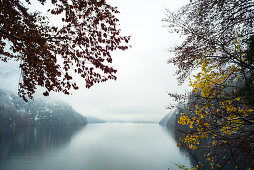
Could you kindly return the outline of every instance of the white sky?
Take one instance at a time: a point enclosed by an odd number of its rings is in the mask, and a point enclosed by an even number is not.
[[[138,120],[159,121],[168,111],[166,108],[171,100],[167,94],[167,91],[174,92],[184,92],[184,87],[178,87],[175,75],[174,77],[175,68],[171,65],[167,64],[167,60],[174,55],[168,52],[168,49],[177,42],[179,43],[180,39],[178,35],[169,34],[167,28],[163,27],[164,23],[161,21],[165,16],[166,8],[172,10],[176,10],[184,3],[190,0],[158,0],[154,1],[142,0],[109,0],[108,3],[117,7],[120,12],[118,16],[120,25],[122,31],[122,35],[131,35],[130,45],[133,47],[124,52],[120,51],[113,53],[113,61],[114,65],[117,70],[117,80],[95,85],[95,86],[89,89],[82,88],[74,92],[72,96],[57,95],[63,100],[69,103],[79,112],[85,115],[93,116],[108,120]]]
[[[78,112],[87,116],[91,116],[107,120],[124,120],[128,121],[133,120],[159,121],[165,114],[169,112],[166,108],[171,100],[166,91],[173,92],[184,92],[187,86],[177,86],[177,81],[174,75],[175,69],[173,65],[167,64],[167,60],[174,55],[169,52],[169,48],[177,43],[181,42],[179,35],[169,33],[162,20],[165,17],[166,9],[176,10],[190,0],[158,0],[154,1],[148,0],[109,0],[108,3],[117,7],[120,12],[117,16],[120,21],[120,27],[122,31],[122,35],[131,35],[130,45],[133,47],[125,51],[118,51],[113,53],[113,64],[117,71],[117,81],[109,81],[105,83],[97,84],[89,89],[84,89],[85,85],[78,90],[73,92],[73,94],[69,96],[61,94],[50,94],[51,97],[67,102]],[[77,79],[80,85],[82,83],[82,79]]]

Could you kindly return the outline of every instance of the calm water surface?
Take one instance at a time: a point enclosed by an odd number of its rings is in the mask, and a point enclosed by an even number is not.
[[[189,158],[176,147],[176,143],[174,139],[167,129],[155,124],[143,124],[119,123],[107,124],[90,124],[85,127],[79,128],[45,129],[18,129],[12,130],[4,129],[0,129],[0,169],[3,170],[160,170],[177,169],[176,164],[185,165],[190,166]]]

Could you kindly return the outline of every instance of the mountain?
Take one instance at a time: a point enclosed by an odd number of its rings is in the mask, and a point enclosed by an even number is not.
[[[94,117],[86,116],[87,120],[87,121],[89,124],[92,123],[106,123],[106,121],[101,119],[99,119]]]
[[[0,89],[0,127],[41,127],[56,127],[69,126],[84,125],[88,123],[85,117],[75,111],[71,106],[67,104],[62,102],[54,101],[39,99],[35,99],[29,102],[25,102],[18,96],[8,91]]]
[[[163,117],[159,123],[161,126],[172,127],[174,127],[175,122],[175,118],[178,113],[179,113],[179,110],[176,106],[174,109],[170,110],[170,112]]]

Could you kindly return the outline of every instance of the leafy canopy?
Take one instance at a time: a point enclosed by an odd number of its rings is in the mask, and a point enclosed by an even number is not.
[[[254,4],[252,0],[193,0],[192,2],[182,7],[179,11],[175,12],[168,11],[164,20],[170,32],[176,32],[186,37],[183,43],[175,47],[174,46],[175,57],[170,58],[169,63],[173,63],[178,69],[176,73],[180,84],[184,82],[186,78],[190,75],[193,70],[200,66],[199,64],[206,58],[211,63],[216,63],[218,68],[223,68],[228,63],[233,63],[237,65],[244,64],[236,57],[240,54],[232,49],[235,45],[235,40],[239,34],[246,40],[253,36],[254,20]],[[245,65],[244,67],[254,70],[254,65]],[[220,55],[217,56],[216,49],[220,49]],[[203,54],[209,51],[209,55],[205,55]]]
[[[187,104],[187,110],[179,116],[178,124],[186,129],[181,131],[183,136],[179,141],[178,146],[184,146],[188,150],[196,150],[206,148],[206,157],[211,169],[216,168],[223,169],[229,163],[236,168],[241,168],[253,166],[254,154],[254,56],[254,21],[254,4],[252,0],[194,0],[176,12],[172,12],[168,11],[167,16],[164,20],[168,25],[170,31],[181,33],[186,38],[182,44],[174,48],[175,56],[168,61],[176,65],[178,69],[176,73],[180,84],[184,82],[190,76],[190,84],[192,91],[187,95],[170,94],[170,96],[183,103]],[[194,69],[197,73],[193,78],[190,75]],[[197,161],[198,168],[202,168]]]
[[[21,75],[21,79],[19,83],[19,95],[26,101],[28,96],[31,100],[37,86],[45,87],[46,91],[43,93],[46,97],[50,91],[62,92],[66,94],[70,94],[70,89],[78,89],[77,85],[73,80],[71,70],[82,77],[85,85],[88,89],[96,83],[104,82],[109,79],[116,79],[115,75],[116,71],[110,64],[112,61],[111,52],[118,49],[125,50],[129,47],[125,44],[129,41],[130,36],[121,36],[120,31],[117,27],[118,20],[114,15],[120,12],[116,8],[109,5],[103,0],[53,0],[49,1],[43,0],[37,0],[42,6],[49,2],[52,7],[47,11],[52,16],[59,15],[62,19],[62,26],[54,26],[54,24],[49,22],[48,16],[43,16],[39,11],[29,12],[28,8],[23,4],[21,0],[0,0],[0,59],[5,62],[9,60],[15,60],[20,62]],[[26,3],[31,5],[34,1],[26,0]]]

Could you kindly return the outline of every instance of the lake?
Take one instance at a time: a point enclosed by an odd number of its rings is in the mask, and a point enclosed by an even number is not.
[[[34,128],[24,129],[0,129],[0,169],[3,170],[88,170],[160,170],[177,169],[176,164],[190,166],[191,164],[189,159],[176,145],[174,138],[167,129],[156,124],[113,123],[105,123],[103,124],[89,124],[85,127],[75,128],[47,129],[38,129]]]

